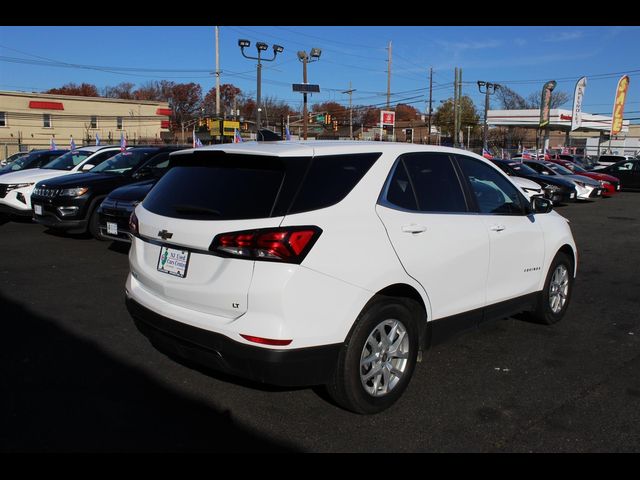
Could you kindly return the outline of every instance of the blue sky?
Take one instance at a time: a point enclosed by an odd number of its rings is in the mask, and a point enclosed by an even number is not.
[[[232,83],[251,96],[256,93],[256,62],[243,58],[236,43],[240,37],[253,42],[248,52],[255,56],[255,41],[282,45],[285,50],[274,61],[263,63],[262,95],[284,100],[297,108],[301,107],[302,96],[291,91],[291,83],[302,83],[302,66],[295,53],[317,47],[322,49],[321,60],[308,65],[309,82],[320,84],[321,92],[310,97],[310,102],[336,101],[347,105],[349,96],[342,93],[352,82],[354,105],[385,105],[387,85],[387,44],[392,41],[392,102],[410,103],[421,111],[426,111],[429,66],[434,68],[434,109],[443,100],[453,95],[454,67],[463,68],[463,93],[471,96],[480,111],[483,107],[483,97],[478,91],[476,80],[503,83],[524,96],[539,91],[546,80],[558,80],[557,89],[572,93],[577,78],[587,74],[588,82],[584,102],[584,112],[610,114],[618,78],[628,71],[631,79],[624,118],[640,117],[640,98],[640,27],[552,26],[543,27],[475,26],[454,27],[384,26],[220,26],[221,83]],[[177,82],[199,82],[205,93],[215,85],[215,43],[213,26],[77,27],[13,26],[0,28],[0,90],[41,91],[71,82],[95,84],[99,89],[126,81],[140,85],[148,81],[165,79]],[[23,63],[34,61],[45,63],[51,61],[72,64],[68,67]],[[100,69],[77,68],[71,65],[91,65]]]

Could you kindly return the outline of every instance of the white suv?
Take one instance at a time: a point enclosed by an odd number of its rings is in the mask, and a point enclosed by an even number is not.
[[[65,175],[87,171],[121,151],[119,146],[86,146],[65,153],[40,168],[20,170],[0,176],[0,211],[16,215],[27,216],[32,216],[31,196],[37,182],[54,178]]]
[[[578,254],[567,220],[552,210],[550,200],[536,197],[530,202],[505,174],[480,156],[457,149],[396,143],[311,141],[230,144],[172,153],[169,169],[131,216],[130,274],[126,283],[126,303],[139,329],[161,351],[246,378],[286,386],[324,384],[338,404],[358,413],[376,413],[397,401],[410,379],[420,351],[446,338],[454,329],[477,326],[483,320],[529,310],[539,322],[550,324],[562,319],[570,301]]]

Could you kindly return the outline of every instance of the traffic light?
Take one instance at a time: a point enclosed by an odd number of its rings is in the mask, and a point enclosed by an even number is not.
[[[313,113],[309,113],[308,123],[313,123],[314,121],[314,115]]]
[[[331,115],[327,113],[325,116],[325,125],[330,125],[331,123]]]
[[[413,143],[413,129],[411,128],[407,128],[406,131],[406,142],[409,143]]]
[[[336,131],[338,130],[338,122],[339,121],[335,120],[333,122],[333,130]]]

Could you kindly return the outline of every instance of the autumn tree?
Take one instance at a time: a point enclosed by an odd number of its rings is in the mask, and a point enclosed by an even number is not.
[[[222,84],[220,87],[220,110],[221,114],[227,114],[234,109],[238,109],[238,103],[241,97],[241,89],[231,84]],[[202,106],[207,115],[213,115],[216,111],[216,107],[215,103],[216,99],[216,87],[210,89],[208,93],[205,95]]]
[[[96,86],[92,84],[84,83],[78,85],[74,83],[68,83],[59,88],[49,89],[43,93],[50,94],[69,95],[78,96],[95,97],[99,97],[98,90]]]
[[[420,112],[414,107],[410,105],[401,103],[396,105],[395,109],[395,113],[396,121],[406,121],[415,120],[420,118]]]
[[[172,120],[177,127],[195,118],[200,112],[202,100],[202,89],[200,85],[192,82],[181,84],[172,84],[170,91],[170,95],[168,99],[169,106],[172,111]]]
[[[366,128],[376,127],[380,122],[380,113],[381,109],[373,107],[356,107],[354,110],[354,124],[358,124],[362,125]]]

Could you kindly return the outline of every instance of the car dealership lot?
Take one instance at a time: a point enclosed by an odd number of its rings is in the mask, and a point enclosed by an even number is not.
[[[263,386],[185,367],[157,352],[135,328],[124,306],[124,283],[128,271],[127,246],[56,234],[34,223],[0,221],[0,299],[4,330],[0,336],[0,426],[0,451],[310,451],[314,452],[529,451],[640,451],[640,355],[639,286],[640,194],[624,192],[613,198],[559,207],[558,211],[569,219],[580,253],[573,300],[565,320],[551,327],[527,323],[514,317],[490,323],[426,352],[404,396],[389,410],[371,417],[354,415],[331,404],[323,393],[312,388],[290,389]]]

